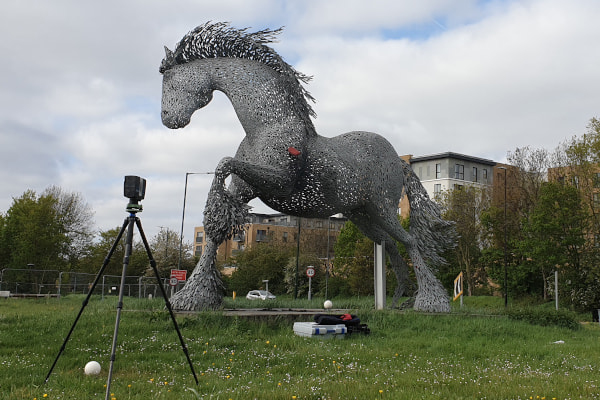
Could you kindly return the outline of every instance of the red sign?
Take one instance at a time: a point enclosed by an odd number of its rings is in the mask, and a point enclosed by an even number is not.
[[[309,266],[308,268],[307,266],[306,273],[307,277],[312,278],[314,275],[315,277],[315,269],[313,267]]]
[[[172,278],[176,278],[179,281],[186,281],[187,271],[185,270],[171,269],[171,273],[170,277]]]

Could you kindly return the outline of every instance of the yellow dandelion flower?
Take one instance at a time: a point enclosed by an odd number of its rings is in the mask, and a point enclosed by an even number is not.
[[[48,397],[48,394],[46,393],[44,394],[43,395],[44,398]]]

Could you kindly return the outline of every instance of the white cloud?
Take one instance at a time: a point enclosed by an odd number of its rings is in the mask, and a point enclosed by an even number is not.
[[[331,136],[351,130],[374,130],[389,139],[400,153],[423,154],[454,151],[502,161],[508,150],[527,145],[552,149],[563,139],[583,133],[589,119],[597,115],[600,101],[599,57],[595,50],[600,28],[594,17],[600,13],[600,3],[594,0],[450,1],[275,1],[172,1],[83,2],[62,0],[52,2],[7,0],[0,16],[0,87],[0,149],[1,169],[0,210],[7,210],[12,200],[29,188],[40,191],[52,183],[83,194],[95,211],[98,228],[107,229],[119,225],[123,217],[122,176],[135,173],[148,179],[148,190],[143,217],[147,235],[152,236],[163,225],[179,232],[185,173],[212,171],[222,156],[233,155],[244,134],[229,102],[220,94],[205,109],[197,111],[188,127],[173,132],[160,124],[161,77],[158,71],[164,44],[171,48],[188,31],[207,20],[232,22],[235,27],[286,28],[273,46],[299,70],[315,77],[308,88],[317,99],[315,124],[320,134]],[[191,226],[200,224],[210,181],[210,175],[189,175],[186,237],[191,238]]]

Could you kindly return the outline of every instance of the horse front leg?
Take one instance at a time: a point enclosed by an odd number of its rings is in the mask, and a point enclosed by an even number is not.
[[[233,174],[262,194],[274,194],[281,195],[292,191],[298,175],[299,165],[297,161],[291,160],[287,163],[271,165],[264,165],[251,162],[232,157],[225,157],[219,163],[215,172],[225,177]]]
[[[193,311],[218,309],[222,305],[224,292],[221,277],[216,265],[217,250],[221,243],[233,235],[243,231],[248,209],[246,203],[252,196],[251,190],[243,184],[236,185],[232,184],[228,191],[224,188],[226,175],[222,173],[216,173],[206,202],[204,224],[207,243],[197,265],[183,288],[172,297],[171,302],[174,309],[179,310]]]
[[[216,255],[219,245],[207,236],[207,243],[198,263],[188,278],[185,286],[170,299],[173,310],[192,311],[215,310],[222,306],[224,287],[222,282],[220,273],[216,266]]]

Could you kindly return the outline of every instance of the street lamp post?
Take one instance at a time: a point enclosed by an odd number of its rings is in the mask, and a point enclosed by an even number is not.
[[[504,297],[505,309],[508,305],[508,298],[507,275],[507,167],[498,167],[498,169],[504,170],[504,231]]]
[[[183,242],[183,238],[184,224],[185,214],[186,202],[187,192],[188,176],[190,175],[203,174],[207,175],[208,174],[214,174],[214,172],[203,172],[199,173],[195,172],[186,172],[185,179],[184,193],[183,202],[182,215],[181,226],[180,239],[179,250],[178,269],[181,269],[182,262]]]

